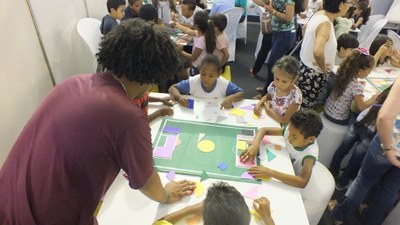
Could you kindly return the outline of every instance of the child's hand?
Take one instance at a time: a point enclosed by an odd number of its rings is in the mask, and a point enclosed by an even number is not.
[[[270,202],[266,197],[262,197],[258,199],[255,199],[253,202],[253,207],[258,214],[260,215],[263,220],[270,219],[272,219],[271,216]]]
[[[226,97],[222,103],[221,104],[221,109],[223,108],[228,109],[232,108],[232,105],[233,101],[230,97]]]
[[[164,108],[159,109],[161,117],[162,116],[166,116],[166,115],[170,116],[173,115],[173,109],[168,107],[164,107]]]
[[[378,52],[380,52],[382,54],[387,52],[388,48],[389,47],[385,44],[384,44],[380,46],[378,50]]]
[[[164,105],[172,107],[170,106],[174,106],[173,105],[171,102],[173,99],[173,97],[169,96],[167,97],[161,98],[161,101]]]
[[[262,115],[261,114],[261,110],[262,110],[261,106],[259,106],[258,104],[254,107],[253,112],[254,114],[258,116]]]
[[[252,145],[248,147],[241,153],[240,157],[240,161],[244,162],[248,161],[252,162],[256,156],[258,152],[258,148],[254,145]]]
[[[255,177],[259,179],[267,179],[271,177],[272,175],[273,170],[270,169],[266,167],[262,166],[256,166],[248,169],[248,173]]]
[[[265,102],[264,103],[264,107],[267,114],[268,115],[270,116],[273,112],[270,105],[270,101],[269,100]]]
[[[189,103],[187,99],[183,97],[182,97],[178,100],[179,104],[180,104],[185,107],[188,107]]]

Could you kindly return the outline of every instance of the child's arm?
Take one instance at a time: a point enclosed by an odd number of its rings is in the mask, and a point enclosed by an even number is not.
[[[376,99],[379,94],[376,94],[371,97],[371,98],[366,101],[364,101],[363,95],[356,95],[354,96],[354,100],[358,109],[358,110],[362,111],[370,106],[376,102]]]
[[[189,83],[188,80],[184,80],[177,84],[172,85],[168,90],[170,95],[178,102],[183,106],[186,107],[188,107],[188,103],[189,104],[186,98],[185,98],[181,95],[180,88],[177,87],[180,86],[188,86],[188,91],[184,93],[189,93],[190,89]]]
[[[181,24],[180,23],[176,23],[176,27],[183,31],[185,33],[193,36],[197,36],[197,31],[193,29],[190,27],[184,26]]]
[[[196,47],[194,47],[194,50],[192,54],[190,54],[184,51],[181,51],[180,54],[184,57],[191,62],[195,61],[200,55],[202,52],[204,50]]]
[[[269,178],[271,177],[279,180],[288,185],[300,188],[302,188],[306,187],[310,178],[312,173],[312,169],[315,162],[315,159],[311,158],[305,158],[304,160],[302,169],[299,176],[291,175],[274,170],[263,166],[258,166],[249,168],[248,171],[249,173],[257,178]]]
[[[355,29],[360,26],[363,22],[364,18],[363,17],[359,17],[357,21],[352,25],[352,29]]]
[[[266,95],[265,95],[261,98],[254,108],[253,111],[254,114],[260,116],[261,114],[262,108],[264,104],[264,102],[268,101],[271,98],[267,95],[270,95],[268,94]]]
[[[398,67],[400,67],[400,56],[399,51],[395,50],[397,49],[392,49],[391,54],[391,60],[390,58],[391,65]]]
[[[253,161],[258,152],[260,143],[265,135],[270,135],[277,136],[282,135],[283,129],[284,128],[276,128],[268,127],[270,128],[264,127],[259,130],[258,131],[252,145],[247,148],[242,152],[240,156],[240,160],[244,162],[249,161],[247,160]]]
[[[235,84],[231,82],[230,81],[227,87],[225,95],[227,96],[221,104],[221,110],[222,108],[229,109],[227,108],[232,108],[232,104],[234,101],[238,101],[242,100],[245,96],[243,89],[242,89]]]
[[[288,124],[291,117],[299,108],[300,104],[290,104],[286,110],[286,111],[283,116],[280,115],[276,113],[272,110],[270,106],[269,101],[267,101],[264,103],[265,111],[266,109],[266,114],[272,118],[273,119],[282,124]]]
[[[177,223],[178,221],[187,216],[193,214],[202,215],[203,207],[203,202],[201,202],[194,205],[188,206],[184,208],[173,213],[167,215],[162,218],[161,220],[164,220],[169,222],[173,224]]]
[[[172,106],[173,104],[172,105],[170,101],[173,99],[169,96],[167,97],[162,98],[154,97],[149,97],[149,102],[159,102],[163,103],[163,104],[168,106]]]
[[[221,65],[224,65],[228,62],[229,56],[228,48],[227,47],[222,49],[221,50],[222,54]]]
[[[253,201],[253,207],[261,217],[265,225],[275,225],[271,215],[270,202],[266,197],[262,197]]]
[[[165,107],[157,110],[153,113],[149,115],[148,114],[148,118],[149,122],[151,122],[157,118],[163,116],[169,115],[173,115],[173,109],[168,107]]]

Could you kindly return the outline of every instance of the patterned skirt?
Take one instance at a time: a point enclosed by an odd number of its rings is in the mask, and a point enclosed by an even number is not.
[[[300,62],[300,73],[298,86],[302,92],[303,101],[301,107],[307,109],[313,109],[318,101],[318,96],[320,91],[324,85],[326,81],[327,76],[325,74],[321,73],[318,72],[313,69],[308,67],[302,62]]]

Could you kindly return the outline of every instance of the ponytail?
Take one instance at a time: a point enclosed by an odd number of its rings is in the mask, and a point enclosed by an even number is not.
[[[207,25],[208,23],[207,28],[205,34],[206,52],[209,54],[213,54],[214,51],[216,47],[216,36],[214,26],[214,24],[212,20],[208,20]]]

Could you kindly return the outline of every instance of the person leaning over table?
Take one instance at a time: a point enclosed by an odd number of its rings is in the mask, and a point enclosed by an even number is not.
[[[398,101],[400,94],[400,78],[398,78],[393,85],[391,90],[386,100],[383,104],[378,114],[376,125],[378,132],[373,139],[364,158],[361,168],[345,195],[346,197],[343,202],[337,205],[336,199],[329,202],[329,207],[332,211],[332,215],[336,225],[342,224],[351,215],[358,209],[372,187],[378,184],[373,200],[361,213],[361,220],[363,224],[374,225],[379,225],[393,208],[400,190],[400,105]]]
[[[301,61],[300,66],[300,73],[298,85],[302,92],[303,98],[302,108],[313,109],[316,105],[319,93],[325,82],[327,77],[335,62],[337,43],[333,25],[333,21],[336,17],[344,15],[348,10],[352,3],[350,0],[324,0],[323,9],[314,14],[303,28],[305,31],[300,53],[300,57]]]
[[[151,135],[148,119],[138,106],[131,103],[132,99],[140,96],[157,84],[173,76],[179,65],[179,58],[175,46],[170,39],[168,33],[160,27],[139,19],[131,19],[123,22],[103,37],[97,59],[108,71],[98,74],[86,74],[74,76],[57,85],[42,102],[25,126],[9,154],[0,171],[0,225],[72,224],[79,225],[97,224],[94,212],[99,202],[122,169],[129,174],[128,178],[130,187],[139,190],[150,199],[162,203],[172,203],[189,194],[195,187],[194,183],[189,181],[169,182],[163,189],[158,172],[153,168]]]

